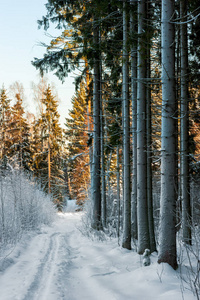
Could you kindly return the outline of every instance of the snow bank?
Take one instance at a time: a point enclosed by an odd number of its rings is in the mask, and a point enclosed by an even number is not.
[[[31,181],[28,177],[21,173],[16,171],[11,172],[13,173],[6,176],[1,176],[0,181],[0,245],[1,249],[7,247],[8,244],[15,244],[21,237],[23,233],[31,230],[35,230],[43,224],[50,224],[54,220],[55,216],[55,209],[53,204],[51,200],[39,187],[35,182]]]

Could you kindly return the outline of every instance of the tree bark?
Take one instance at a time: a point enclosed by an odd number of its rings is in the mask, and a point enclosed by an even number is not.
[[[134,16],[137,10],[137,6],[136,6],[134,1],[132,0],[131,0],[130,19],[130,34],[132,39],[131,48],[131,56],[130,54],[131,60],[131,92],[132,114],[132,181],[131,204],[131,215],[132,233],[132,237],[136,240],[138,236],[137,233],[137,41],[136,43],[137,38],[136,36],[137,30],[136,21]],[[135,41],[134,39],[135,36]]]
[[[147,147],[146,124],[146,46],[145,37],[144,33],[146,29],[145,25],[146,21],[146,0],[141,0],[138,4],[138,69],[137,100],[137,199],[138,229],[138,253],[143,254],[146,248],[150,248],[148,217],[147,188]]]
[[[49,130],[48,145],[48,192],[50,195],[51,191],[51,160],[50,145],[50,128]]]
[[[147,48],[146,52],[147,60],[146,58],[147,63],[146,64],[147,74],[146,76],[148,81],[146,89],[147,117],[147,131],[146,129],[147,135],[147,191],[148,213],[148,223],[149,229],[150,247],[150,251],[152,252],[156,251],[156,246],[155,235],[154,226],[153,205],[153,196],[152,175],[152,154],[153,156],[152,149],[152,116],[151,109],[152,105],[151,96],[151,85],[150,81],[151,75],[151,60],[150,53],[151,35],[150,12],[149,14],[150,8],[148,3],[147,6],[147,10],[146,8],[147,14]]]
[[[102,223],[104,229],[107,225],[107,215],[106,190],[105,170],[105,166],[104,147],[104,117],[103,113],[104,109],[103,108],[102,89],[102,72],[100,72],[100,117],[101,131],[100,136],[101,134],[101,182],[102,186],[101,191],[101,196],[102,214]],[[102,65],[101,68],[102,70]]]
[[[191,214],[190,193],[189,170],[189,142],[189,136],[188,129],[189,131],[188,112],[188,67],[188,53],[187,48],[188,50],[187,35],[187,23],[182,23],[180,28],[181,48],[181,104],[180,106],[181,110],[180,121],[181,137],[180,141],[181,161],[181,189],[182,211],[182,218],[183,240],[186,243],[191,244]],[[180,16],[181,20],[187,13],[187,0],[180,0]]]
[[[93,33],[94,45],[95,49],[94,62],[93,88],[93,122],[94,126],[93,131],[93,155],[92,178],[92,190],[93,212],[93,216],[92,227],[98,230],[102,229],[101,218],[101,168],[100,164],[101,150],[101,145],[100,140],[101,136],[100,129],[101,128],[100,121],[100,61],[99,38],[99,27],[98,22],[96,18],[94,18]]]
[[[86,77],[86,81],[87,99],[87,123],[88,139],[91,139],[92,132],[91,119],[91,105],[90,88],[89,89],[90,79],[89,70],[87,58],[85,58]],[[93,154],[92,147],[92,142],[89,146],[89,158],[90,176],[90,185],[91,187],[92,177],[92,159],[93,157],[92,152]]]
[[[117,145],[117,233],[118,239],[119,241],[120,233],[120,206],[121,208],[120,199],[120,169],[119,152],[119,145]]]
[[[123,192],[124,200],[124,209],[123,230],[123,234],[122,247],[127,249],[131,249],[131,186],[130,181],[131,183],[130,176],[130,106],[129,95],[128,74],[129,76],[128,67],[128,53],[127,49],[128,31],[128,22],[127,9],[126,7],[127,1],[125,0],[123,2],[123,67],[122,71],[123,77],[123,131],[123,154],[124,172],[123,176],[124,180],[124,194]]]
[[[158,263],[166,262],[176,270],[177,265],[176,242],[176,200],[177,196],[175,184],[176,184],[176,127],[176,121],[175,117],[176,111],[175,73],[175,64],[174,35],[175,31],[174,28],[174,24],[170,22],[172,20],[174,12],[174,0],[162,0],[162,17],[161,22],[162,44],[162,119],[161,142],[161,192],[160,215],[160,243],[158,259]]]

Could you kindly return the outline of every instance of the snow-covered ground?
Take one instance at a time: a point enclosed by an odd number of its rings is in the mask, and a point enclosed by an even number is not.
[[[172,300],[191,300],[197,298],[186,288],[182,294],[182,284],[177,272],[173,271],[168,265],[164,264],[158,265],[156,262],[157,258],[155,253],[151,258],[152,264],[148,267],[142,266],[141,256],[137,255],[135,251],[130,251],[120,248],[115,239],[102,242],[98,241],[93,241],[82,235],[79,229],[81,226],[81,217],[83,213],[79,212],[68,212],[62,214],[58,214],[58,217],[51,227],[43,226],[41,230],[36,233],[27,233],[22,239],[0,262],[0,300],[7,300],[80,300]]]

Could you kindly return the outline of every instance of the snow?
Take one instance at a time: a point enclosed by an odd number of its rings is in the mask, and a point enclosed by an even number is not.
[[[45,225],[37,232],[29,232],[23,236],[20,242],[1,258],[0,265],[0,282],[1,300],[80,300],[145,300],[149,299],[156,300],[191,300],[196,298],[191,292],[185,288],[182,295],[183,285],[179,277],[179,273],[166,264],[157,265],[157,253],[151,254],[151,265],[147,267],[143,266],[141,257],[134,251],[129,251],[120,247],[115,239],[108,239],[102,242],[97,240],[92,240],[82,234],[79,229],[82,227],[81,218],[84,212],[72,212],[73,203],[72,201],[68,207],[71,212],[59,213],[54,223],[50,226]]]

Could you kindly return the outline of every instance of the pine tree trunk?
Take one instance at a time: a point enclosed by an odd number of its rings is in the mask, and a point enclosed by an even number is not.
[[[50,195],[51,191],[51,160],[50,145],[50,133],[49,131],[48,144],[48,192]]]
[[[138,205],[137,203],[138,225],[138,253],[143,254],[146,248],[150,248],[148,217],[147,188],[147,151],[146,144],[147,146],[146,129],[146,45],[144,33],[146,28],[145,29],[146,17],[146,9],[145,0],[141,0],[138,4],[138,68],[137,101],[137,197]]]
[[[120,201],[120,170],[119,153],[119,145],[117,145],[117,222],[118,220],[117,225],[117,235],[119,240],[120,232],[120,206],[121,208]]]
[[[66,193],[68,199],[71,200],[70,185],[68,173],[68,163],[70,163],[66,160],[65,166],[63,170],[64,170],[64,177],[65,181]]]
[[[183,240],[186,243],[191,244],[191,213],[190,194],[189,171],[189,154],[188,150],[189,146],[188,142],[189,138],[189,132],[188,134],[189,127],[188,116],[188,81],[187,76],[188,78],[188,53],[187,49],[188,45],[187,40],[187,23],[182,23],[180,28],[181,40],[181,103],[180,107],[181,111],[180,121],[181,125],[181,137],[180,141],[181,149],[180,148],[181,154],[181,187],[182,209],[182,218]],[[187,4],[186,0],[180,0],[180,16],[181,20],[187,13]]]
[[[128,67],[128,53],[127,49],[128,31],[128,19],[126,5],[126,0],[124,0],[123,3],[123,67],[122,71],[123,77],[123,147],[124,179],[124,190],[123,194],[124,198],[124,203],[123,236],[122,247],[127,249],[131,249],[131,197],[130,162],[130,108],[128,94],[128,88],[129,90],[128,81],[128,74],[129,76]]]
[[[146,67],[147,65],[147,73],[146,78],[147,76],[148,83],[146,91],[147,113],[147,167],[147,185],[148,217],[149,234],[150,242],[150,251],[152,252],[156,251],[156,245],[154,227],[153,205],[153,200],[152,171],[152,122],[151,105],[152,107],[151,98],[151,86],[150,82],[151,74],[151,61],[150,52],[151,36],[150,32],[151,28],[149,12],[150,8],[148,4],[147,5],[147,37],[148,35],[147,44],[147,48],[146,52],[147,60]]]
[[[161,22],[162,24],[161,28],[162,38],[162,119],[161,142],[161,192],[160,215],[160,243],[158,259],[158,263],[166,262],[176,270],[177,265],[176,242],[176,203],[177,195],[175,186],[176,182],[176,121],[175,117],[176,112],[175,69],[174,30],[174,24],[170,22],[174,14],[174,0],[162,0],[162,18]]]
[[[94,60],[94,65],[93,88],[93,122],[94,126],[93,131],[93,156],[92,179],[92,190],[93,212],[93,217],[92,228],[99,230],[102,228],[101,219],[101,168],[100,164],[101,150],[101,145],[100,140],[101,136],[100,129],[101,128],[100,121],[100,63],[99,40],[99,29],[98,22],[96,18],[94,18],[94,22],[93,33],[94,44],[96,48]]]
[[[156,245],[154,227],[153,205],[153,197],[152,176],[152,130],[151,126],[152,122],[151,113],[151,91],[149,86],[147,89],[147,189],[148,209],[148,224],[149,228],[150,246],[150,251],[152,252],[156,251]],[[147,63],[147,78],[150,78],[150,63]],[[150,54],[149,52],[149,56],[150,58]]]
[[[132,40],[131,49],[131,91],[132,113],[132,181],[131,204],[131,215],[132,233],[132,237],[137,240],[137,42]],[[137,30],[136,21],[134,16],[137,8],[133,0],[131,0],[130,19],[130,33],[133,39],[134,35],[137,40],[136,36]]]
[[[105,171],[105,167],[104,148],[104,121],[103,110],[102,91],[102,79],[101,77],[100,84],[100,115],[101,133],[101,182],[102,186],[101,190],[101,194],[102,216],[102,224],[104,229],[107,225],[107,215],[106,207],[107,209],[106,196],[106,188]],[[101,74],[100,76],[102,76],[102,71]],[[101,68],[102,70],[102,67]]]
[[[112,156],[112,151],[110,151],[109,156],[108,160],[107,158],[106,174],[106,187],[108,188],[106,188],[108,195],[109,204],[112,205],[111,200],[112,202],[111,198],[112,200],[111,196],[112,198],[110,179],[110,171]]]
[[[87,59],[85,59],[86,75],[86,80],[87,98],[87,122],[88,138],[91,139],[92,130],[91,125],[91,103],[90,90],[89,86],[90,80],[89,72]],[[92,157],[93,159],[92,150],[92,142],[89,146],[89,158],[90,176],[90,185],[91,187],[92,177]]]

